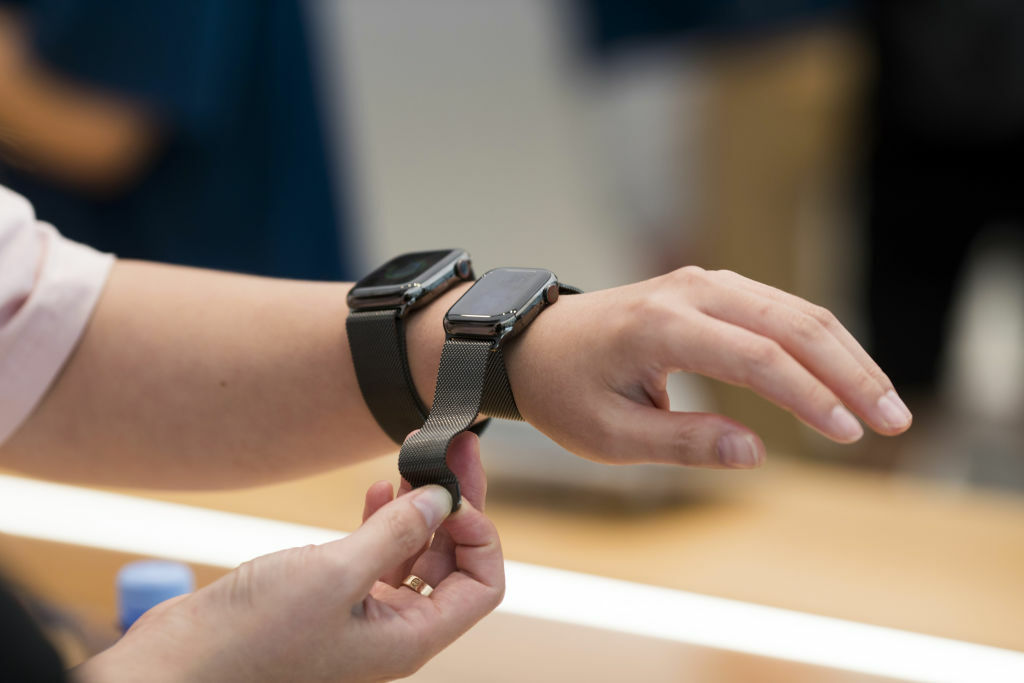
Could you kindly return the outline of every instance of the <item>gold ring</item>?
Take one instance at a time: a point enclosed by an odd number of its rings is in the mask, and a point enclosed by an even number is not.
[[[428,584],[420,577],[413,574],[411,574],[402,581],[402,585],[411,589],[426,597],[430,595],[433,591],[433,587]]]

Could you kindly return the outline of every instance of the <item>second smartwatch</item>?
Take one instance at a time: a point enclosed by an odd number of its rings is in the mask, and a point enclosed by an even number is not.
[[[486,272],[448,311],[444,320],[446,339],[442,352],[433,403],[428,417],[420,430],[405,441],[400,452],[399,467],[402,476],[414,487],[430,484],[441,484],[452,494],[453,509],[460,504],[460,492],[457,479],[446,463],[447,446],[457,434],[469,428],[481,412],[490,416],[508,419],[521,419],[506,373],[502,350],[505,342],[528,326],[544,308],[556,302],[560,293],[579,293],[578,289],[560,284],[552,272],[541,269],[519,268],[500,268]]]
[[[356,283],[347,296],[350,312],[345,324],[357,378],[364,399],[374,417],[382,428],[396,444],[401,444],[410,431],[422,427],[428,413],[414,386],[407,358],[404,323],[408,313],[433,299],[459,282],[472,280],[474,276],[469,254],[461,248],[403,254],[390,260]]]

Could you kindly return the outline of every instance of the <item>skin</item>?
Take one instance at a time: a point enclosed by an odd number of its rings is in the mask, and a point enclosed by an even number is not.
[[[346,285],[283,281],[122,260],[115,267],[81,341],[40,405],[0,450],[0,464],[38,476],[91,483],[192,488],[243,486],[294,477],[395,451],[361,400],[344,330]],[[713,467],[754,467],[764,461],[764,445],[750,430],[725,416],[670,412],[665,386],[668,373],[688,370],[749,387],[836,441],[853,441],[863,433],[858,422],[836,418],[848,407],[880,434],[899,434],[911,423],[885,375],[827,310],[732,273],[688,267],[651,280],[587,294],[563,296],[506,348],[509,379],[522,414],[539,429],[581,456],[608,463],[658,462]],[[366,522],[356,534],[335,543],[274,553],[242,566],[228,577],[184,598],[156,607],[116,645],[75,672],[83,680],[381,680],[411,673],[498,604],[503,590],[500,548],[493,526],[482,514],[485,485],[473,434],[457,439],[448,457],[468,502],[436,532],[413,504],[422,489],[393,498],[390,484],[378,482],[366,494]],[[429,403],[443,343],[442,315],[468,285],[462,285],[420,310],[408,320],[408,346],[414,381]],[[428,599],[397,585],[410,572],[439,589]]]
[[[81,342],[35,412],[0,449],[0,464],[38,476],[84,483],[196,489],[252,485],[305,475],[396,450],[361,400],[344,331],[346,284],[290,282],[123,261],[116,266]],[[881,434],[895,435],[909,428],[911,417],[882,371],[828,310],[726,271],[710,272],[691,267],[633,285],[563,298],[507,347],[506,362],[517,404],[528,421],[574,453],[604,463],[658,462],[711,467],[753,468],[764,462],[764,443],[747,428],[725,416],[669,412],[665,378],[674,371],[695,372],[750,388],[836,441],[853,442],[864,433],[847,408]],[[500,544],[492,523],[482,514],[486,487],[475,436],[467,434],[453,442],[448,463],[460,478],[465,503],[447,519],[452,500],[438,486],[411,491],[404,481],[395,499],[389,482],[378,482],[367,491],[363,527],[343,540],[258,557],[211,585],[151,609],[118,643],[74,671],[79,681],[158,680],[176,681],[379,680],[408,676],[501,602],[504,580]],[[156,116],[138,105],[71,84],[31,59],[18,16],[0,9],[0,150],[7,159],[75,188],[102,195],[123,191],[151,159],[161,140]],[[468,286],[464,284],[412,316],[408,328],[409,361],[419,394],[430,404],[443,340],[442,314]],[[428,599],[399,584],[411,572],[437,588]]]
[[[604,463],[660,462],[710,467],[755,467],[765,460],[764,445],[753,431],[725,416],[668,411],[667,375],[677,371],[693,372],[748,388],[782,407],[829,438],[844,444],[858,440],[864,430],[850,414],[851,410],[879,434],[896,435],[908,429],[913,417],[894,391],[893,384],[831,312],[802,299],[727,271],[708,271],[691,266],[646,281],[583,295],[565,296],[537,319],[510,351],[508,365],[513,391],[525,418],[573,453]]]
[[[411,491],[406,483],[395,500],[389,482],[379,482],[368,489],[363,526],[346,538],[318,546],[290,549],[255,559],[198,592],[167,601],[147,612],[115,645],[74,670],[74,678],[85,683],[128,681],[243,681],[255,683],[285,681],[376,681],[408,676],[498,605],[504,593],[503,558],[495,527],[482,513],[486,488],[476,435],[467,434],[454,441],[449,451],[449,465],[463,481],[464,503],[450,517],[451,498],[442,487],[430,486]],[[411,572],[423,578],[436,590],[427,598],[399,584]],[[428,506],[425,496],[437,502]]]
[[[36,476],[76,482],[172,488],[218,488],[251,485],[306,475],[396,450],[361,400],[344,330],[347,285],[284,281],[138,262],[118,261],[80,344],[38,408],[0,450],[0,463]],[[730,272],[688,268],[628,286],[561,298],[508,346],[506,366],[521,414],[541,431],[580,456],[607,463],[657,462],[712,467],[755,467],[765,460],[764,445],[752,431],[723,415],[669,412],[665,383],[671,371],[695,372],[751,388],[837,442],[854,442],[863,432],[846,408],[882,435],[905,432],[912,420],[885,375],[828,310]],[[408,331],[410,362],[416,386],[429,405],[443,342],[442,315],[468,285],[459,286],[410,317]]]

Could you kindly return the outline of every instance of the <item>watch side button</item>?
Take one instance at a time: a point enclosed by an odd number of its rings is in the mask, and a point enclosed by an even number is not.
[[[472,267],[470,261],[467,259],[460,259],[455,265],[455,273],[461,280],[468,280],[472,279]]]
[[[546,303],[550,305],[556,302],[559,296],[559,288],[557,284],[551,284],[546,290],[544,295]]]

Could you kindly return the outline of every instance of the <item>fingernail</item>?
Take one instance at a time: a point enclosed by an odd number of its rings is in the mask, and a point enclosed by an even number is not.
[[[756,442],[752,435],[732,432],[723,435],[717,440],[716,449],[720,462],[727,467],[740,468],[752,468],[758,466],[758,452]]]
[[[908,426],[912,420],[912,416],[909,410],[895,392],[890,390],[878,400],[877,404],[883,423],[887,428],[894,429],[899,429]]]
[[[891,390],[887,393],[890,397],[897,405],[903,413],[908,422],[912,422],[913,417],[911,412],[905,403],[894,390]]]
[[[428,527],[435,528],[451,511],[453,502],[451,494],[443,487],[436,485],[427,485],[417,491],[412,503],[422,514]]]
[[[863,428],[857,419],[844,407],[840,405],[836,405],[831,412],[830,423],[830,430],[832,434],[839,437],[844,441],[850,442],[858,440],[863,436]]]

